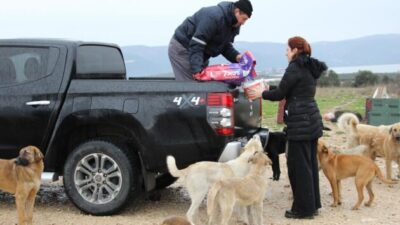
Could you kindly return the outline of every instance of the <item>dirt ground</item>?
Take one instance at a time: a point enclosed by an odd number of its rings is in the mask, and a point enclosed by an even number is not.
[[[281,155],[281,178],[278,182],[270,181],[264,203],[264,224],[276,225],[299,224],[378,224],[400,224],[400,184],[391,187],[375,179],[373,186],[376,198],[371,207],[362,206],[360,210],[352,211],[351,207],[355,204],[357,196],[354,184],[354,179],[350,178],[342,182],[343,201],[342,205],[336,208],[329,207],[332,202],[331,189],[322,171],[320,171],[320,186],[322,203],[323,207],[319,215],[312,220],[300,220],[286,219],[283,212],[291,206],[291,192],[287,175],[285,157]],[[60,182],[43,184],[36,201],[34,217],[34,224],[41,225],[159,225],[163,219],[172,215],[179,215],[184,216],[190,204],[190,199],[179,181],[161,192],[161,201],[155,202],[141,198],[129,206],[118,215],[98,217],[84,214],[77,209],[67,198]],[[17,221],[16,217],[15,204],[13,196],[0,192],[0,225],[14,225]],[[345,139],[343,133],[337,132],[334,125],[326,124],[334,130],[326,132],[325,138],[332,148],[341,150]],[[207,224],[206,206],[204,201],[198,215],[198,225]],[[384,161],[378,157],[377,163],[384,173]],[[397,165],[393,165],[393,170],[397,173]],[[232,219],[230,224],[239,224]],[[266,180],[272,175],[271,169]],[[367,194],[365,190],[366,199]]]

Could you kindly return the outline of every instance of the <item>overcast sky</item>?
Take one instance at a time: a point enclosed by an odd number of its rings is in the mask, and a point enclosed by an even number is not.
[[[2,0],[0,8],[0,38],[38,38],[43,37],[73,39],[88,41],[100,41],[116,43],[122,46],[131,45],[146,45],[150,46],[167,45],[175,29],[187,16],[191,15],[201,7],[219,4],[220,1],[210,0],[24,0]],[[333,41],[356,38],[368,35],[394,33],[400,33],[400,0],[252,0],[254,10],[252,18],[242,27],[241,32],[236,41],[278,42],[285,43],[288,38],[295,35],[302,35],[311,42],[324,41]]]

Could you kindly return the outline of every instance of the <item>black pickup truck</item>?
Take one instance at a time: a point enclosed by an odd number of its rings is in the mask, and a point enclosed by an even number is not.
[[[54,180],[62,176],[67,195],[76,206],[85,212],[97,215],[112,214],[121,209],[129,200],[149,191],[167,186],[174,181],[167,171],[165,160],[166,155],[174,155],[180,168],[195,162],[205,160],[217,161],[223,152],[238,150],[228,148],[229,143],[243,137],[248,137],[260,130],[261,120],[261,101],[249,102],[238,88],[232,88],[222,82],[178,82],[173,79],[127,79],[123,54],[117,45],[112,44],[46,39],[13,39],[0,41],[0,158],[11,158],[16,157],[20,148],[27,145],[34,145],[40,148],[45,155],[45,172],[54,172]]]

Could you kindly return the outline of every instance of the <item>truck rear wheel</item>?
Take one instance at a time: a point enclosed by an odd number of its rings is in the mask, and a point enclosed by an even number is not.
[[[67,196],[78,208],[87,213],[95,215],[106,215],[115,213],[122,209],[131,198],[140,195],[140,174],[139,170],[140,166],[136,155],[131,152],[112,143],[99,140],[92,140],[84,143],[75,148],[68,157],[64,169],[64,184]]]

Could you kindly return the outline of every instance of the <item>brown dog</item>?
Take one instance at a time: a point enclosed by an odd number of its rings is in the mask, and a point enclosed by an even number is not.
[[[0,159],[0,189],[10,193],[15,194],[18,218],[18,225],[31,225],[32,223],[34,202],[37,193],[40,187],[41,177],[44,168],[43,159],[43,155],[39,149],[33,146],[28,146],[21,149],[17,158],[9,160],[4,160]]]
[[[370,206],[374,198],[374,194],[372,190],[372,179],[376,176],[383,182],[387,184],[393,184],[398,183],[384,178],[378,166],[369,158],[364,156],[358,155],[335,154],[332,150],[328,149],[325,143],[319,138],[318,145],[318,159],[325,175],[329,181],[332,189],[334,202],[331,207],[335,207],[341,204],[340,181],[345,178],[351,177],[355,177],[356,188],[358,193],[358,201],[352,209],[357,210],[364,199],[363,192],[365,186],[369,195],[369,201],[364,205]]]
[[[220,224],[227,225],[232,214],[235,204],[238,203],[242,206],[248,206],[250,210],[249,212],[249,224],[262,225],[263,221],[262,210],[263,212],[263,201],[267,188],[266,175],[267,165],[271,165],[272,163],[268,156],[261,152],[256,152],[249,160],[251,163],[250,172],[244,177],[234,177],[220,180],[213,185],[210,190],[207,197],[207,213],[210,218],[209,221],[209,225],[213,225],[217,224],[217,213],[219,205],[222,219]]]
[[[169,218],[168,218],[163,221],[161,225],[191,225],[191,223],[186,219],[182,217],[174,216]]]

